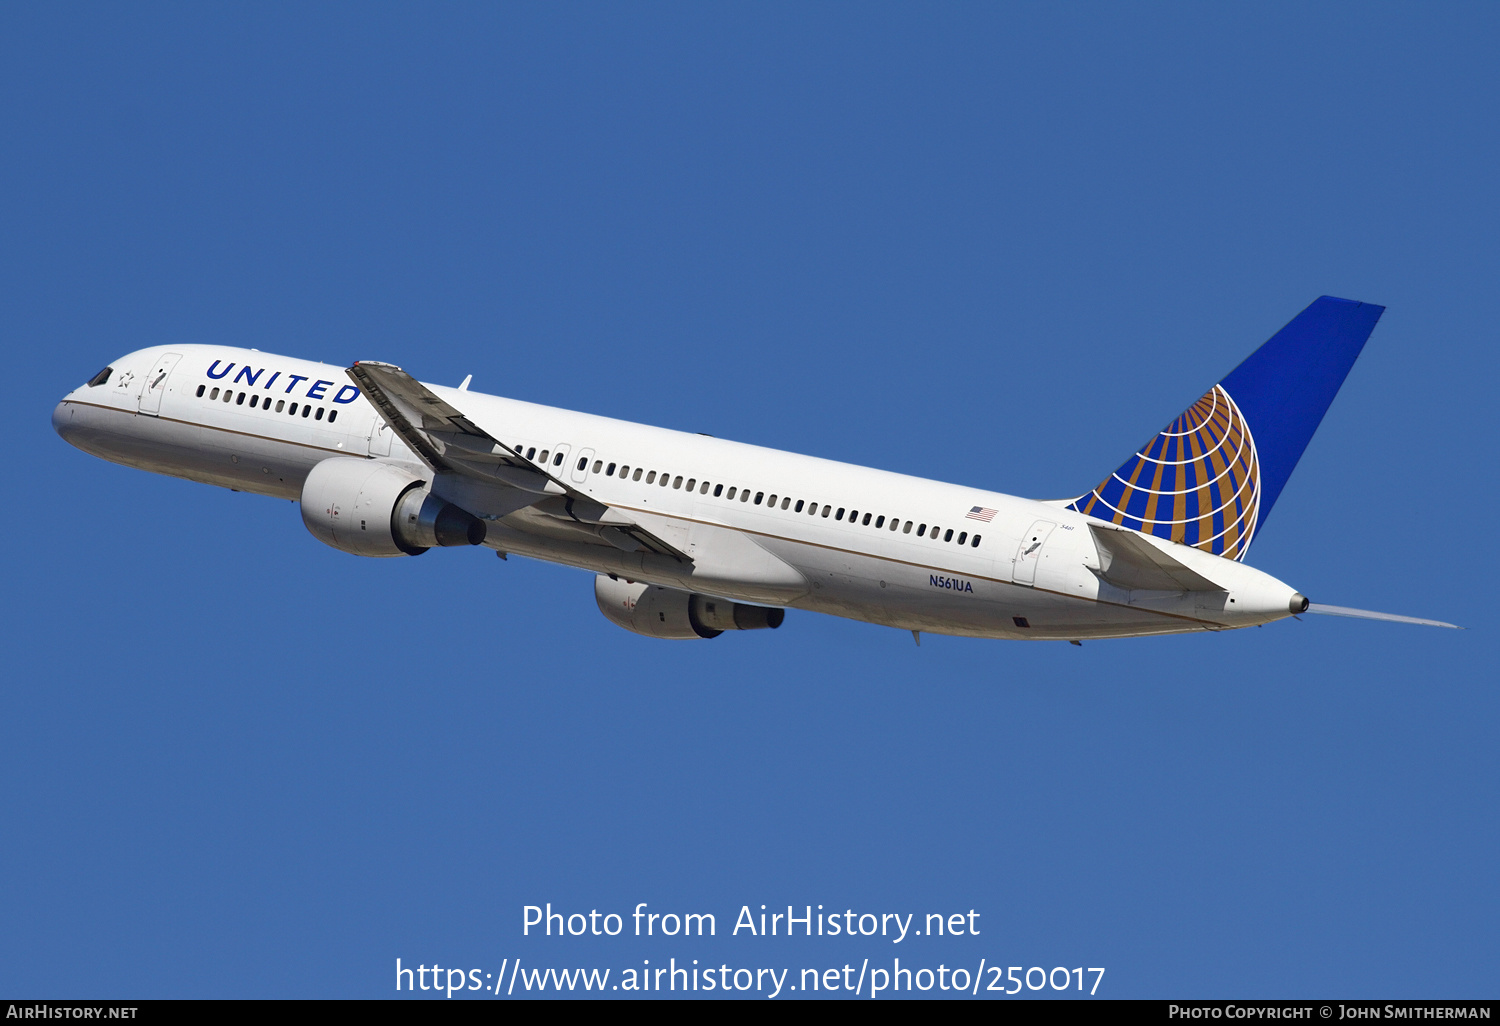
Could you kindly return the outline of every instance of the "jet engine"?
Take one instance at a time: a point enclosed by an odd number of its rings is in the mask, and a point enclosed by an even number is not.
[[[430,548],[481,544],[487,532],[484,522],[456,506],[432,495],[426,482],[410,468],[353,457],[335,457],[314,465],[303,486],[300,503],[303,521],[312,534],[327,545],[352,554],[376,557],[418,555]]]
[[[775,629],[783,623],[785,613],[784,609],[755,606],[599,574],[594,582],[597,606],[611,622],[632,632],[653,638],[676,639],[713,638],[727,630]]]

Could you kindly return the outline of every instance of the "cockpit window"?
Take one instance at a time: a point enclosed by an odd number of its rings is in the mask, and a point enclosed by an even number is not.
[[[88,387],[96,387],[107,383],[112,373],[112,366],[107,366],[87,382]]]

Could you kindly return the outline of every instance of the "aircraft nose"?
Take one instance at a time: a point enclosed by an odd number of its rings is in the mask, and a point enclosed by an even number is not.
[[[72,444],[76,445],[77,428],[74,422],[76,407],[65,398],[54,409],[52,415],[52,425],[56,433],[64,440]]]

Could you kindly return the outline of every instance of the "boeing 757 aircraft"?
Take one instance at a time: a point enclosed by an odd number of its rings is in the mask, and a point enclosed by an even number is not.
[[[299,502],[306,529],[326,545],[361,556],[415,556],[435,547],[482,546],[594,571],[598,608],[617,625],[653,638],[712,638],[727,630],[779,627],[788,605],[922,633],[1073,641],[1247,627],[1310,611],[1443,626],[1450,624],[1310,603],[1293,588],[1241,562],[1384,308],[1325,296],[1317,300],[1096,485],[1073,500],[1040,501],[471,392],[419,382],[395,365],[360,361],[349,369],[214,345],[170,345],[127,354],[66,396],[52,414],[56,432],[84,451],[127,466]]]

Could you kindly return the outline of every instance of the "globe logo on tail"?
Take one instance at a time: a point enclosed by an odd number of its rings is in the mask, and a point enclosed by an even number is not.
[[[1066,507],[1109,522],[1237,560],[1247,552],[1256,527],[1261,496],[1260,469],[1253,436],[1237,405],[1222,386],[1216,385],[1095,488]]]

